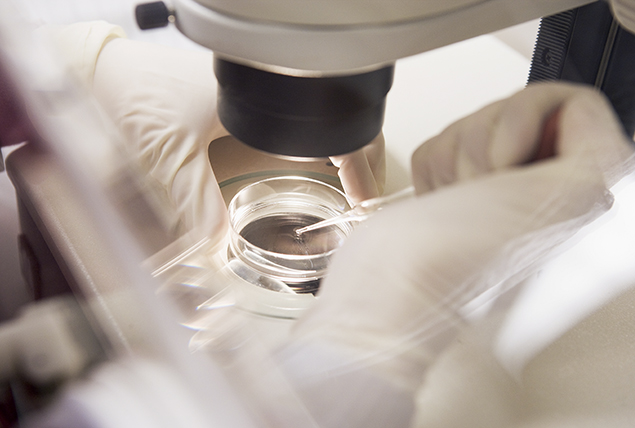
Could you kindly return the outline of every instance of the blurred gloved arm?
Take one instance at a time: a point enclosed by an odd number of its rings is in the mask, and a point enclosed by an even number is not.
[[[413,158],[413,181],[421,196],[383,210],[368,221],[368,227],[356,231],[335,256],[315,306],[296,324],[291,341],[279,353],[279,359],[320,426],[337,426],[341,420],[351,427],[408,427],[415,408],[413,398],[427,370],[463,322],[462,308],[475,297],[497,286],[516,283],[559,245],[611,206],[612,198],[607,189],[629,170],[632,152],[606,100],[594,90],[566,85],[536,85],[467,117],[423,145]],[[531,165],[547,120],[558,109],[554,157]]]

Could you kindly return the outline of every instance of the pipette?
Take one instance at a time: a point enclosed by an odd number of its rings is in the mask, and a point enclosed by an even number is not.
[[[386,205],[393,202],[411,197],[415,195],[415,188],[411,186],[391,194],[370,199],[361,202],[355,205],[352,209],[334,217],[326,219],[304,227],[296,229],[295,233],[299,236],[307,232],[338,224],[342,223],[355,221],[359,222],[365,220],[373,213],[379,210]]]

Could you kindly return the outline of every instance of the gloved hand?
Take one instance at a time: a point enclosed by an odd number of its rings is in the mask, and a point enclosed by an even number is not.
[[[295,324],[290,341],[277,354],[279,361],[321,427],[340,426],[342,420],[349,427],[408,427],[414,410],[413,398],[427,369],[463,321],[461,309],[476,296],[497,286],[515,283],[554,248],[610,207],[613,199],[607,189],[631,168],[630,156],[632,152],[607,102],[597,91],[563,84],[543,84],[530,87],[510,98],[491,105],[453,125],[437,137],[425,143],[413,156],[413,182],[421,196],[384,209],[369,220],[366,227],[355,232],[334,257],[316,304]],[[547,120],[555,116],[554,157],[532,163]]]
[[[131,150],[142,170],[164,190],[167,199],[181,222],[172,226],[188,231],[197,228],[203,233],[219,239],[223,236],[228,224],[226,209],[207,156],[209,141],[226,134],[215,113],[216,83],[212,67],[212,56],[206,53],[180,50],[126,39],[123,32],[119,27],[102,22],[90,22],[61,27],[45,28],[52,36],[81,82],[90,89]]]

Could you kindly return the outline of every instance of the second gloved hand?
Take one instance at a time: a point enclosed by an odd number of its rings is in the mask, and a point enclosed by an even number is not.
[[[494,104],[458,122],[427,143],[413,157],[413,181],[421,196],[387,208],[368,221],[367,227],[353,234],[333,259],[327,279],[323,282],[317,303],[295,326],[292,339],[279,353],[279,359],[321,427],[338,426],[345,420],[348,427],[407,427],[414,410],[414,395],[422,382],[426,370],[463,322],[461,308],[475,297],[497,285],[516,282],[539,263],[557,246],[610,207],[613,199],[607,189],[629,170],[630,148],[606,100],[594,90],[569,85],[555,84],[532,86],[512,97]],[[532,164],[546,121],[558,110],[553,158]]]

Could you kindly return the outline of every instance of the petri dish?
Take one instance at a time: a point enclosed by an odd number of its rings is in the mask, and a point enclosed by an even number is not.
[[[351,224],[342,224],[299,235],[295,233],[296,229],[340,214],[350,209],[350,204],[345,194],[335,187],[315,179],[299,176],[286,176],[265,179],[249,185],[240,190],[229,203],[228,209],[230,221],[230,257],[235,257],[260,274],[283,282],[297,293],[314,293],[318,288],[320,279],[324,276],[331,256],[340,247],[352,230]]]

